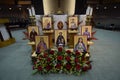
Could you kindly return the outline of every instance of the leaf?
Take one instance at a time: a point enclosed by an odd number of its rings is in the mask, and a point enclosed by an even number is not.
[[[34,70],[33,75],[37,74],[39,71],[38,70]]]

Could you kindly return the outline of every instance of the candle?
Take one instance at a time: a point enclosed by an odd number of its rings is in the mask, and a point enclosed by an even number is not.
[[[29,11],[29,16],[32,16],[32,13],[30,8],[28,9]]]
[[[35,11],[33,6],[31,7],[32,11],[32,15],[35,16]]]

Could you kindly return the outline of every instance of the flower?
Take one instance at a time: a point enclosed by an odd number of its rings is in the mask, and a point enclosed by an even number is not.
[[[50,54],[54,54],[54,51],[52,50],[51,49]]]
[[[70,70],[72,67],[70,64],[66,64],[66,69]]]
[[[68,61],[70,61],[70,56],[66,56],[66,58],[64,58]]]
[[[78,58],[75,58],[75,61],[76,63],[80,61],[79,60]]]
[[[47,58],[47,61],[50,62],[51,60],[51,58]]]
[[[44,56],[45,59],[48,55],[47,53],[44,53],[43,57]]]
[[[80,70],[81,68],[79,64],[78,64],[74,67],[76,67],[76,70]]]
[[[89,65],[91,62],[92,61],[88,61],[85,63]]]
[[[87,71],[88,70],[88,66],[84,66],[82,69],[83,71]]]
[[[82,57],[82,61],[85,61],[87,59],[84,57]]]
[[[79,52],[77,49],[75,52]]]
[[[61,61],[63,58],[63,56],[58,56],[57,59]]]
[[[67,50],[66,53],[70,54],[72,52],[69,50]]]
[[[42,71],[42,66],[38,66],[38,71]]]
[[[58,51],[61,52],[62,52],[62,47],[58,47]]]
[[[35,61],[34,64],[35,66],[37,63],[37,61]]]
[[[80,55],[80,52],[76,51],[75,55],[76,53],[76,56],[78,56]]]
[[[58,69],[62,69],[61,68],[62,65],[58,63],[55,67]]]
[[[48,70],[49,70],[53,67],[51,65],[47,65],[46,68]]]

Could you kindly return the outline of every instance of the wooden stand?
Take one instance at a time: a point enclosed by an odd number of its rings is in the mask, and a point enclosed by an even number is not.
[[[32,48],[32,54],[35,50],[35,42],[28,42],[28,46],[29,44]]]
[[[93,45],[95,43],[91,41],[88,41],[87,44],[87,52],[91,52],[89,51],[90,49],[90,45]]]
[[[73,30],[72,32],[72,30],[68,30],[69,36],[69,40],[68,44],[69,48],[74,48],[74,36],[79,32],[77,30]]]
[[[44,35],[48,36],[49,38],[49,48],[52,48],[54,44],[53,43],[53,30],[48,30],[50,31],[43,31]]]
[[[36,51],[34,51],[31,56],[32,62],[34,65],[34,62],[38,61],[37,60],[37,56]]]

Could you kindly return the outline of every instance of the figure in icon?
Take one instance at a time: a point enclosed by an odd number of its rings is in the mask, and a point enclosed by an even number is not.
[[[85,52],[87,51],[84,43],[83,42],[83,38],[79,37],[81,38],[78,38],[78,41],[74,48],[74,51]]]
[[[90,31],[89,33],[88,28],[85,28],[85,32],[83,34],[85,37],[86,35],[88,40],[90,37]]]
[[[63,22],[61,21],[59,21],[57,25],[58,29],[62,29],[63,27]]]
[[[70,28],[72,29],[76,29],[77,27],[75,21],[75,19],[71,19],[71,23],[69,24],[71,24]]]
[[[30,41],[35,41],[35,36],[37,36],[37,33],[33,27],[32,30],[30,33]]]
[[[43,28],[48,29],[52,28],[50,26],[50,22],[47,18],[45,21],[45,27]]]
[[[62,34],[62,32],[59,32],[59,36],[57,37],[56,46],[59,47],[64,47],[65,45],[65,40]]]
[[[47,46],[45,42],[44,43],[44,39],[45,38],[41,37],[39,43],[38,43],[36,52],[39,53],[44,51],[47,50]]]

